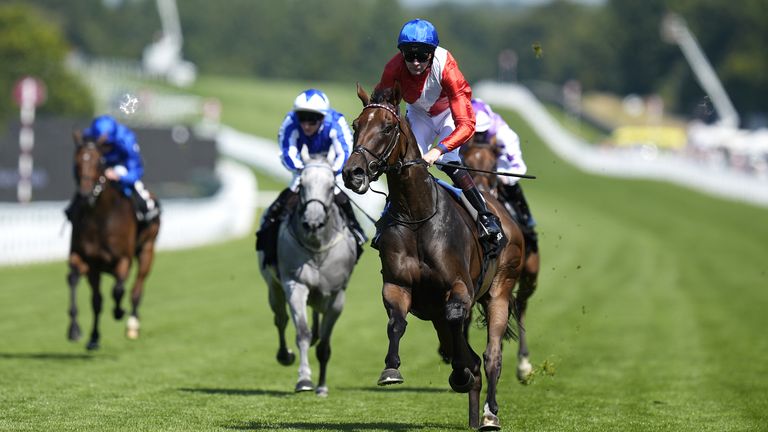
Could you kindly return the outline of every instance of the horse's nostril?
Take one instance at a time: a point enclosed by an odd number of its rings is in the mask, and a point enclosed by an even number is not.
[[[364,169],[360,167],[357,167],[352,170],[352,175],[357,178],[362,177],[366,174],[365,173]]]

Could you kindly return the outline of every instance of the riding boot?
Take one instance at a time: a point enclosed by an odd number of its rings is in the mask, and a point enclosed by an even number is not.
[[[276,264],[277,256],[277,249],[278,229],[280,222],[288,213],[290,209],[294,207],[295,202],[298,197],[298,192],[294,192],[290,188],[286,188],[280,193],[276,199],[267,209],[264,214],[260,228],[256,233],[256,250],[264,251],[264,265],[272,265]]]
[[[466,170],[461,169],[461,165],[457,163],[451,163],[457,167],[449,167],[441,168],[451,179],[455,184],[462,189],[464,195],[478,213],[478,220],[480,227],[480,238],[481,242],[488,245],[488,254],[496,256],[503,244],[504,235],[501,229],[498,217],[489,211],[485,201],[471,177]]]
[[[363,246],[368,239],[364,231],[357,220],[349,199],[344,193],[337,193],[334,197],[336,203],[342,211],[342,213],[347,221],[349,227],[355,237],[357,245],[357,259],[359,259],[363,252]]]
[[[147,223],[159,216],[160,212],[159,203],[155,200],[144,186],[143,181],[136,181],[133,186],[132,196],[134,200],[138,221]]]
[[[516,183],[512,185],[504,185],[502,189],[502,194],[504,198],[512,207],[516,214],[516,217],[521,227],[526,241],[526,245],[534,252],[538,251],[537,236],[535,229],[536,224],[520,185]]]

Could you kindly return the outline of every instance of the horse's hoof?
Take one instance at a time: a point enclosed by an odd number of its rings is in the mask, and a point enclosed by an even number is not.
[[[328,387],[326,386],[319,386],[315,391],[317,396],[322,397],[327,397],[328,395]]]
[[[125,310],[124,310],[121,308],[115,308],[113,311],[113,315],[115,320],[120,320],[125,314]]]
[[[139,334],[140,324],[139,319],[134,316],[130,316],[127,321],[126,326],[126,336],[128,339],[135,340],[139,338]]]
[[[483,431],[497,431],[501,429],[500,423],[498,417],[490,413],[483,414],[482,423],[478,430]]]
[[[313,384],[311,380],[305,379],[303,379],[298,381],[295,388],[295,392],[300,392],[311,391],[315,389]]]
[[[400,384],[404,382],[404,380],[398,369],[390,368],[386,368],[382,373],[377,383],[380,386],[395,384]]]
[[[80,327],[76,324],[71,324],[68,331],[68,339],[71,341],[78,341],[81,337],[81,332]]]
[[[292,351],[288,350],[279,350],[276,357],[277,360],[281,365],[288,366],[292,365],[295,361],[296,356]]]
[[[89,351],[94,351],[100,348],[100,345],[98,341],[95,341],[91,340],[91,342],[90,340],[86,346],[86,349]]]
[[[468,393],[472,388],[475,382],[475,377],[468,368],[464,368],[463,371],[458,373],[455,371],[452,372],[449,377],[449,385],[455,392],[460,393]]]
[[[528,357],[520,357],[517,361],[517,378],[520,383],[525,385],[530,384],[533,377],[533,366],[529,360],[528,362]]]

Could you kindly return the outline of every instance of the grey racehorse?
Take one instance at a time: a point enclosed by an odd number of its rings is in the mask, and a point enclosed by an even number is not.
[[[309,157],[304,155],[305,165],[301,173],[300,200],[297,210],[281,223],[278,236],[277,266],[264,266],[263,254],[259,251],[259,261],[262,274],[269,288],[269,299],[279,337],[279,348],[276,359],[283,365],[291,365],[295,360],[295,355],[286,347],[285,330],[287,325],[286,300],[296,329],[296,341],[299,352],[298,380],[294,391],[310,391],[314,389],[308,355],[309,347],[317,341],[316,354],[320,364],[320,373],[315,392],[321,396],[327,396],[326,374],[330,353],[330,338],[335,323],[342,311],[345,301],[345,290],[356,261],[356,242],[334,201],[335,175],[328,158],[321,156]],[[313,321],[311,330],[308,322],[308,305],[313,309]]]

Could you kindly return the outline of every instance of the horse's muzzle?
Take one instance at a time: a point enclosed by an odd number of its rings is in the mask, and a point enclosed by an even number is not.
[[[367,191],[369,184],[369,179],[365,169],[359,166],[348,166],[343,169],[342,174],[345,186],[349,189],[359,194],[363,194]]]

